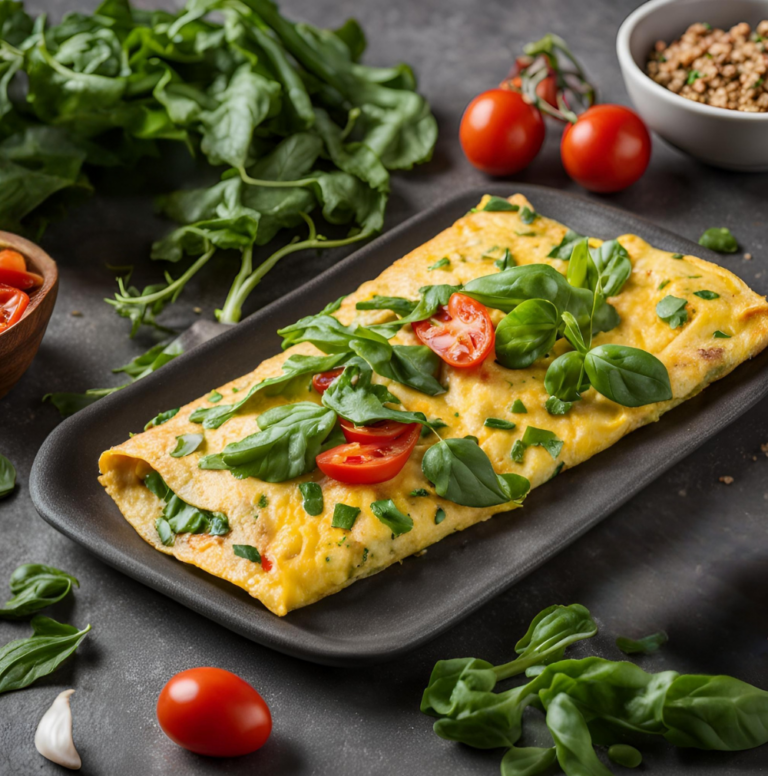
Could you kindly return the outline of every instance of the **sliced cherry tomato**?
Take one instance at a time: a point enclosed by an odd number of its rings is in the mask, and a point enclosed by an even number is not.
[[[473,166],[492,175],[507,175],[515,173],[527,167],[539,152],[545,137],[545,124],[539,109],[528,103],[518,91],[496,88],[482,93],[469,104],[462,118],[460,128],[460,141],[465,155]]]
[[[8,269],[0,266],[0,282],[18,289],[25,290],[36,288],[42,286],[43,282],[43,277],[37,274],[13,269]]]
[[[8,249],[0,250],[0,268],[24,272],[26,271],[26,263],[24,258],[21,254],[14,250]]]
[[[407,425],[408,430],[393,440],[386,442],[363,444],[356,442],[338,446],[318,455],[316,459],[317,465],[324,474],[340,482],[351,484],[374,484],[384,482],[393,478],[401,471],[412,452],[420,436],[420,424]]]
[[[448,364],[458,368],[468,368],[476,366],[484,361],[493,350],[495,338],[495,330],[486,308],[481,304],[468,296],[455,292],[450,298],[447,308],[443,308],[432,319],[413,323],[412,327],[418,338]]]
[[[312,379],[312,385],[317,392],[322,395],[330,385],[343,371],[343,367],[336,369],[330,371],[314,375]]]
[[[29,303],[29,298],[27,294],[16,288],[0,283],[0,332],[13,325],[19,321],[23,315]]]
[[[369,426],[357,426],[342,418],[340,424],[344,435],[348,443],[358,442],[362,444],[372,444],[390,441],[411,429],[412,425],[390,420],[381,421]]]
[[[213,667],[201,667],[182,671],[170,679],[159,695],[157,706],[157,717],[162,730],[177,744],[195,753],[218,757],[233,757],[250,753],[262,747],[271,734],[272,720],[268,706],[256,690],[249,684],[231,672]]]
[[[568,175],[587,190],[600,193],[606,193],[620,191],[638,180],[646,170],[651,156],[651,137],[642,119],[630,109],[620,105],[602,104],[591,107],[579,116],[575,124],[569,124],[564,131],[561,142],[561,159]]]

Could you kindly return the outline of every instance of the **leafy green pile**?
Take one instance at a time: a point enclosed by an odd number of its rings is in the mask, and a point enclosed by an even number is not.
[[[90,192],[89,168],[121,169],[146,156],[162,157],[164,140],[182,143],[221,171],[220,181],[207,188],[175,192],[162,199],[162,210],[180,226],[153,246],[152,257],[176,264],[191,256],[195,260],[175,277],[142,290],[121,286],[112,305],[133,323],[155,324],[155,317],[220,248],[240,252],[240,267],[218,319],[237,323],[247,296],[281,257],[302,250],[340,246],[366,239],[381,229],[389,190],[389,170],[407,169],[430,158],[438,130],[426,100],[416,93],[413,73],[407,65],[378,69],[358,64],[367,40],[354,19],[334,31],[285,20],[271,0],[191,0],[178,14],[132,8],[126,0],[105,0],[92,15],[69,13],[58,26],[49,26],[44,15],[33,20],[16,0],[0,0],[0,228],[16,231],[40,225],[71,195]],[[330,240],[319,234],[309,214],[319,209],[328,225],[351,225],[347,236]],[[284,230],[307,229],[305,240],[296,237],[265,257],[254,253]],[[15,75],[26,73],[24,85]]]
[[[655,735],[675,745],[708,750],[739,751],[768,743],[768,692],[728,676],[681,675],[673,670],[650,674],[631,663],[600,658],[564,659],[566,646],[595,635],[598,628],[583,605],[567,606],[552,606],[539,613],[515,648],[517,659],[499,666],[471,657],[437,662],[421,701],[421,712],[437,718],[433,728],[440,737],[478,748],[509,748],[501,763],[501,776],[533,776],[550,772],[555,762],[567,776],[610,776],[611,771],[599,760],[594,745],[609,747],[608,758],[629,768],[639,765],[643,757],[631,744],[641,745]],[[517,747],[522,734],[523,711],[529,706],[545,713],[553,747]],[[501,692],[493,692],[498,682],[524,673],[531,681]]]

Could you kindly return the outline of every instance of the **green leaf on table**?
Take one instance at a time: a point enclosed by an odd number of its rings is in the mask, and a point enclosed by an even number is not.
[[[668,295],[659,302],[656,307],[656,312],[658,317],[669,324],[670,328],[675,329],[683,325],[688,319],[688,313],[685,308],[687,304],[687,300]]]
[[[374,515],[385,525],[389,528],[395,537],[411,531],[413,527],[413,519],[399,510],[392,499],[386,499],[371,503],[370,508]]]
[[[634,407],[672,399],[672,392],[667,369],[661,361],[651,354],[639,349],[621,345],[608,344],[593,348],[585,357],[585,370],[591,384],[600,393],[607,398],[623,406]]]
[[[324,507],[324,502],[322,488],[318,483],[312,482],[300,483],[299,487],[302,497],[302,505],[307,514],[314,516],[322,514]]]
[[[170,454],[172,457],[177,458],[185,457],[195,452],[204,441],[204,435],[192,433],[176,437],[177,444],[175,449]]]
[[[614,744],[607,750],[608,758],[613,762],[625,768],[637,768],[642,762],[642,754],[635,747],[624,744]]]
[[[663,630],[635,640],[624,637],[618,637],[616,640],[616,646],[624,653],[628,655],[637,654],[651,654],[655,652],[669,640],[668,636]]]
[[[705,231],[698,240],[699,244],[708,249],[721,253],[734,253],[738,251],[739,247],[737,241],[728,228],[710,228]]]
[[[331,526],[336,528],[340,528],[346,530],[351,530],[361,510],[357,507],[350,506],[342,503],[335,504]]]
[[[551,766],[556,762],[556,750],[553,746],[548,748],[532,747],[511,747],[501,761],[501,776],[537,776],[551,772]]]
[[[56,568],[40,564],[25,564],[14,571],[10,580],[10,589],[14,595],[0,610],[0,619],[16,619],[27,616],[59,601],[66,597],[73,585],[79,586],[77,579],[71,575]]]
[[[16,472],[15,468],[8,458],[0,454],[0,498],[7,496],[14,490],[16,478]]]

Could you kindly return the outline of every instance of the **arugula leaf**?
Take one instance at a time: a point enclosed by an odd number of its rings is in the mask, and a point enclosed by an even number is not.
[[[322,489],[320,485],[314,482],[306,482],[299,485],[299,489],[302,495],[303,501],[303,508],[310,516],[317,516],[323,513],[324,506],[324,502]]]
[[[386,499],[371,503],[370,507],[374,515],[385,525],[389,528],[395,537],[411,531],[413,527],[413,521],[411,517],[403,513],[399,510],[391,499]]]
[[[522,303],[504,317],[496,328],[496,358],[499,363],[508,368],[515,369],[527,368],[552,348],[557,337],[560,320],[557,309],[553,303],[543,299],[532,299]]]
[[[685,308],[687,304],[687,300],[668,295],[659,302],[656,307],[656,312],[659,318],[669,324],[672,329],[682,326],[688,319],[688,314]]]
[[[513,474],[496,474],[488,457],[473,439],[467,438],[461,439],[453,438],[442,440],[427,450],[422,461],[422,470],[426,478],[433,484],[438,495],[459,505],[479,508],[494,506],[512,502],[520,505],[531,487],[526,478]]]
[[[592,349],[586,356],[584,366],[590,382],[598,392],[622,406],[633,407],[672,399],[672,392],[667,369],[661,361],[651,354],[636,348],[612,344],[608,344]]]
[[[244,545],[234,544],[232,546],[234,555],[252,562],[262,564],[262,557],[257,548],[250,545]]]
[[[0,498],[7,496],[14,490],[16,477],[16,472],[15,468],[8,458],[0,454]]]
[[[315,467],[315,459],[336,424],[336,414],[325,407],[309,402],[300,402],[275,407],[260,415],[257,422],[261,431],[229,444],[218,454],[203,457],[199,463],[199,468],[226,468],[237,478],[255,477],[266,482],[284,482],[312,471]]]
[[[19,619],[55,603],[66,597],[72,588],[72,584],[79,586],[78,579],[56,568],[39,564],[27,564],[17,568],[11,576],[10,589],[14,595],[0,610],[0,619]]]
[[[38,615],[32,619],[33,636],[27,638],[13,641],[0,648],[0,693],[21,689],[30,685],[38,679],[51,673],[74,652],[90,630],[90,625],[81,630],[69,625],[59,623],[49,618]]]
[[[655,652],[669,640],[667,635],[663,630],[636,640],[623,637],[616,638],[616,646],[623,652],[628,655],[637,654],[651,654]]]
[[[548,258],[554,258],[566,261],[570,259],[575,244],[581,240],[585,239],[584,236],[569,228],[558,245],[553,247],[551,251],[547,255]]]
[[[489,417],[485,419],[484,426],[491,428],[505,430],[512,430],[516,428],[516,424],[512,422],[502,419]]]
[[[159,413],[144,425],[144,432],[152,428],[163,424],[178,414],[180,408],[176,408]]]
[[[519,206],[508,201],[507,199],[492,195],[481,210],[488,212],[516,212],[520,210]]]
[[[705,231],[698,240],[699,244],[711,250],[721,253],[734,253],[738,251],[738,242],[728,228],[710,228]]]
[[[196,451],[204,441],[204,435],[192,433],[176,437],[177,443],[176,448],[169,454],[175,458],[185,457]]]

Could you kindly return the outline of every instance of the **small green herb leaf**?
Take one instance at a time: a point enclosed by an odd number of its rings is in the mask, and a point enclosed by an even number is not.
[[[693,68],[688,74],[686,81],[686,85],[692,85],[695,81],[704,75],[697,70]]]
[[[671,282],[667,279],[661,281],[658,287],[658,290],[661,290],[665,288]]]
[[[242,545],[234,544],[233,549],[234,555],[252,562],[261,564],[262,559],[260,553],[256,547],[249,545]]]
[[[684,258],[684,255],[679,253],[675,253],[671,255],[671,258],[676,260],[680,260]]]
[[[345,504],[340,503],[335,505],[332,521],[332,527],[339,528],[346,530],[351,530],[360,512],[359,508],[350,506]]]
[[[607,344],[595,348],[588,353],[585,360],[585,369],[590,382],[596,390],[607,398],[623,406],[634,407],[671,399],[672,392],[667,369],[661,361],[646,351],[626,346]]]
[[[522,463],[526,447],[522,440],[516,440],[513,445],[511,452],[511,456],[512,460],[518,463]]]
[[[571,409],[574,403],[562,401],[553,395],[549,397],[545,403],[545,408],[550,415],[559,416],[567,414]]]
[[[217,403],[222,400],[223,396],[222,394],[215,390],[214,389],[208,397],[207,397],[209,402],[213,403]]]
[[[688,314],[685,308],[687,304],[687,300],[668,295],[659,302],[656,307],[656,312],[659,318],[669,324],[672,329],[682,326],[688,319]]]
[[[510,203],[508,200],[497,196],[491,196],[485,205],[481,210],[488,212],[516,212],[520,209],[518,205]]]
[[[437,526],[444,521],[446,517],[446,514],[442,507],[438,507],[435,515],[434,522]]]
[[[196,451],[204,441],[204,434],[192,433],[176,437],[177,443],[176,448],[169,454],[175,458],[185,457]]]
[[[642,762],[642,755],[634,746],[623,744],[614,744],[608,750],[608,758],[613,762],[625,768],[637,768]]]
[[[524,206],[520,212],[520,219],[524,224],[530,225],[537,218],[539,214],[532,210],[528,206]]]
[[[322,488],[318,483],[312,482],[306,482],[299,485],[299,489],[302,495],[303,501],[303,508],[310,516],[318,516],[323,512],[324,506],[324,502]]]
[[[517,263],[510,252],[508,248],[505,248],[503,256],[499,259],[494,262],[494,266],[501,271],[517,266]]]
[[[702,299],[707,300],[713,300],[721,297],[715,292],[708,290],[694,291],[694,295]]]
[[[512,422],[503,419],[495,418],[487,418],[484,423],[486,427],[503,430],[512,430],[516,428],[516,424]]]
[[[421,489],[416,489],[410,492],[408,496],[415,497],[429,497],[431,494],[425,488],[419,488]]]
[[[561,401],[570,403],[580,400],[581,394],[591,387],[584,368],[585,355],[577,351],[570,351],[555,359],[548,368],[545,377],[544,385],[547,393]]]
[[[515,399],[510,409],[511,413],[522,414],[527,414],[527,409],[521,399]]]
[[[356,303],[356,309],[361,310],[390,310],[402,317],[408,316],[416,307],[418,303],[401,297],[390,297],[375,295],[369,300]]]
[[[16,569],[11,577],[10,584],[11,592],[15,594],[0,610],[0,619],[17,619],[36,612],[65,598],[74,585],[79,585],[77,579],[67,573],[53,567],[37,564],[26,564]]]
[[[570,229],[568,229],[561,241],[559,245],[553,247],[547,256],[550,258],[554,258],[566,261],[570,259],[574,247],[576,243],[585,237]]]
[[[413,519],[399,510],[391,499],[386,499],[371,503],[370,507],[373,513],[383,524],[387,526],[396,537],[403,534],[411,531],[413,527]]]
[[[520,369],[527,368],[552,348],[557,337],[560,320],[557,308],[552,302],[542,299],[532,299],[522,303],[504,317],[496,329],[496,358],[499,363],[510,369]]]
[[[558,438],[555,433],[551,431],[530,426],[528,426],[523,434],[522,442],[525,447],[540,446],[544,448],[554,460],[558,457],[562,449],[564,442]]]
[[[667,643],[669,639],[667,635],[663,630],[636,640],[623,637],[616,638],[616,646],[624,653],[628,655],[637,654],[651,654],[655,652],[662,646]]]
[[[724,332],[720,330],[716,330],[713,334],[714,339],[715,338],[731,338],[732,335],[727,334]]]
[[[444,256],[432,265],[428,267],[428,271],[432,271],[442,269],[446,269],[450,267],[451,263],[450,259]]]
[[[179,408],[175,408],[158,414],[144,425],[144,430],[146,431],[152,428],[163,424],[175,416],[179,412]]]
[[[738,242],[728,228],[710,228],[705,231],[699,239],[699,244],[716,252],[723,253],[735,253],[738,249]]]

